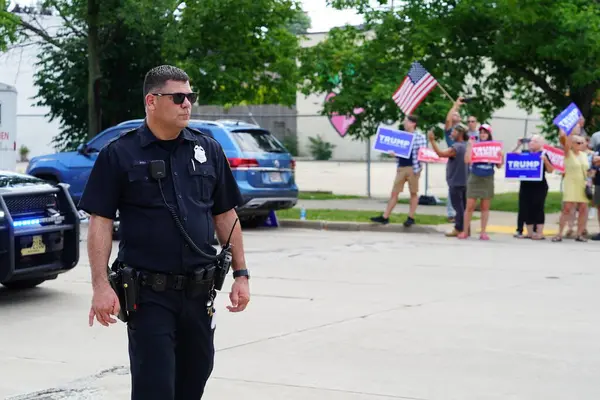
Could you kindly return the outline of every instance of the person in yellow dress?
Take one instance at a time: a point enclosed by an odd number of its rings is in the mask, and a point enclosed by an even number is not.
[[[577,208],[578,214],[576,241],[585,242],[587,240],[583,234],[586,223],[587,209],[589,201],[586,195],[585,191],[589,166],[588,156],[586,152],[586,140],[575,131],[569,136],[561,129],[559,139],[563,147],[565,155],[564,164],[565,168],[563,186],[563,207],[560,218],[558,234],[551,240],[554,242],[562,241],[562,237],[563,231],[573,208]]]

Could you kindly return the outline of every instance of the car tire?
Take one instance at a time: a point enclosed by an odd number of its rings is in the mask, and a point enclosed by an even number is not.
[[[247,217],[243,219],[240,219],[241,224],[243,228],[257,228],[263,225],[266,221],[268,217],[268,215],[256,215],[258,216]]]
[[[52,185],[56,185],[60,182],[59,181],[55,176],[51,175],[45,175],[42,174],[38,175],[33,175],[40,179],[44,180],[47,182]]]
[[[2,283],[2,285],[11,290],[21,290],[33,288],[37,286],[46,281],[46,279],[42,278],[36,279],[30,279],[14,281],[6,282]]]

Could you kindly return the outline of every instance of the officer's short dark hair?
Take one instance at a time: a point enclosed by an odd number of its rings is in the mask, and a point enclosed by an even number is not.
[[[410,121],[416,124],[418,123],[418,117],[416,115],[412,114],[413,115],[409,115],[408,114],[407,119]]]
[[[180,82],[188,82],[190,79],[186,72],[179,68],[169,65],[162,65],[153,68],[147,72],[144,81],[144,97],[149,93],[158,91],[163,88],[166,83],[170,80]]]

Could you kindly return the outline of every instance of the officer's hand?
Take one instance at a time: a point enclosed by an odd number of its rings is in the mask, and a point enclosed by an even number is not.
[[[111,314],[116,315],[120,312],[120,306],[117,295],[107,282],[106,286],[104,286],[94,289],[91,308],[89,315],[89,325],[91,328],[95,316],[99,323],[105,326],[109,326],[109,322],[111,324],[118,322],[113,317],[112,319]]]
[[[246,307],[250,299],[249,287],[249,283],[247,277],[239,277],[234,280],[230,294],[230,300],[232,305],[226,308],[231,312],[239,312],[243,311]]]

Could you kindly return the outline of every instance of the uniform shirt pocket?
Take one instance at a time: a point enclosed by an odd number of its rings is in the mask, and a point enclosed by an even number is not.
[[[137,203],[149,205],[161,197],[157,182],[152,178],[150,173],[149,164],[135,164],[127,171],[128,183],[126,196],[131,199],[135,199]]]
[[[188,168],[192,181],[192,187],[193,195],[195,198],[205,202],[211,199],[216,183],[216,171],[213,165],[193,165],[189,164]]]

